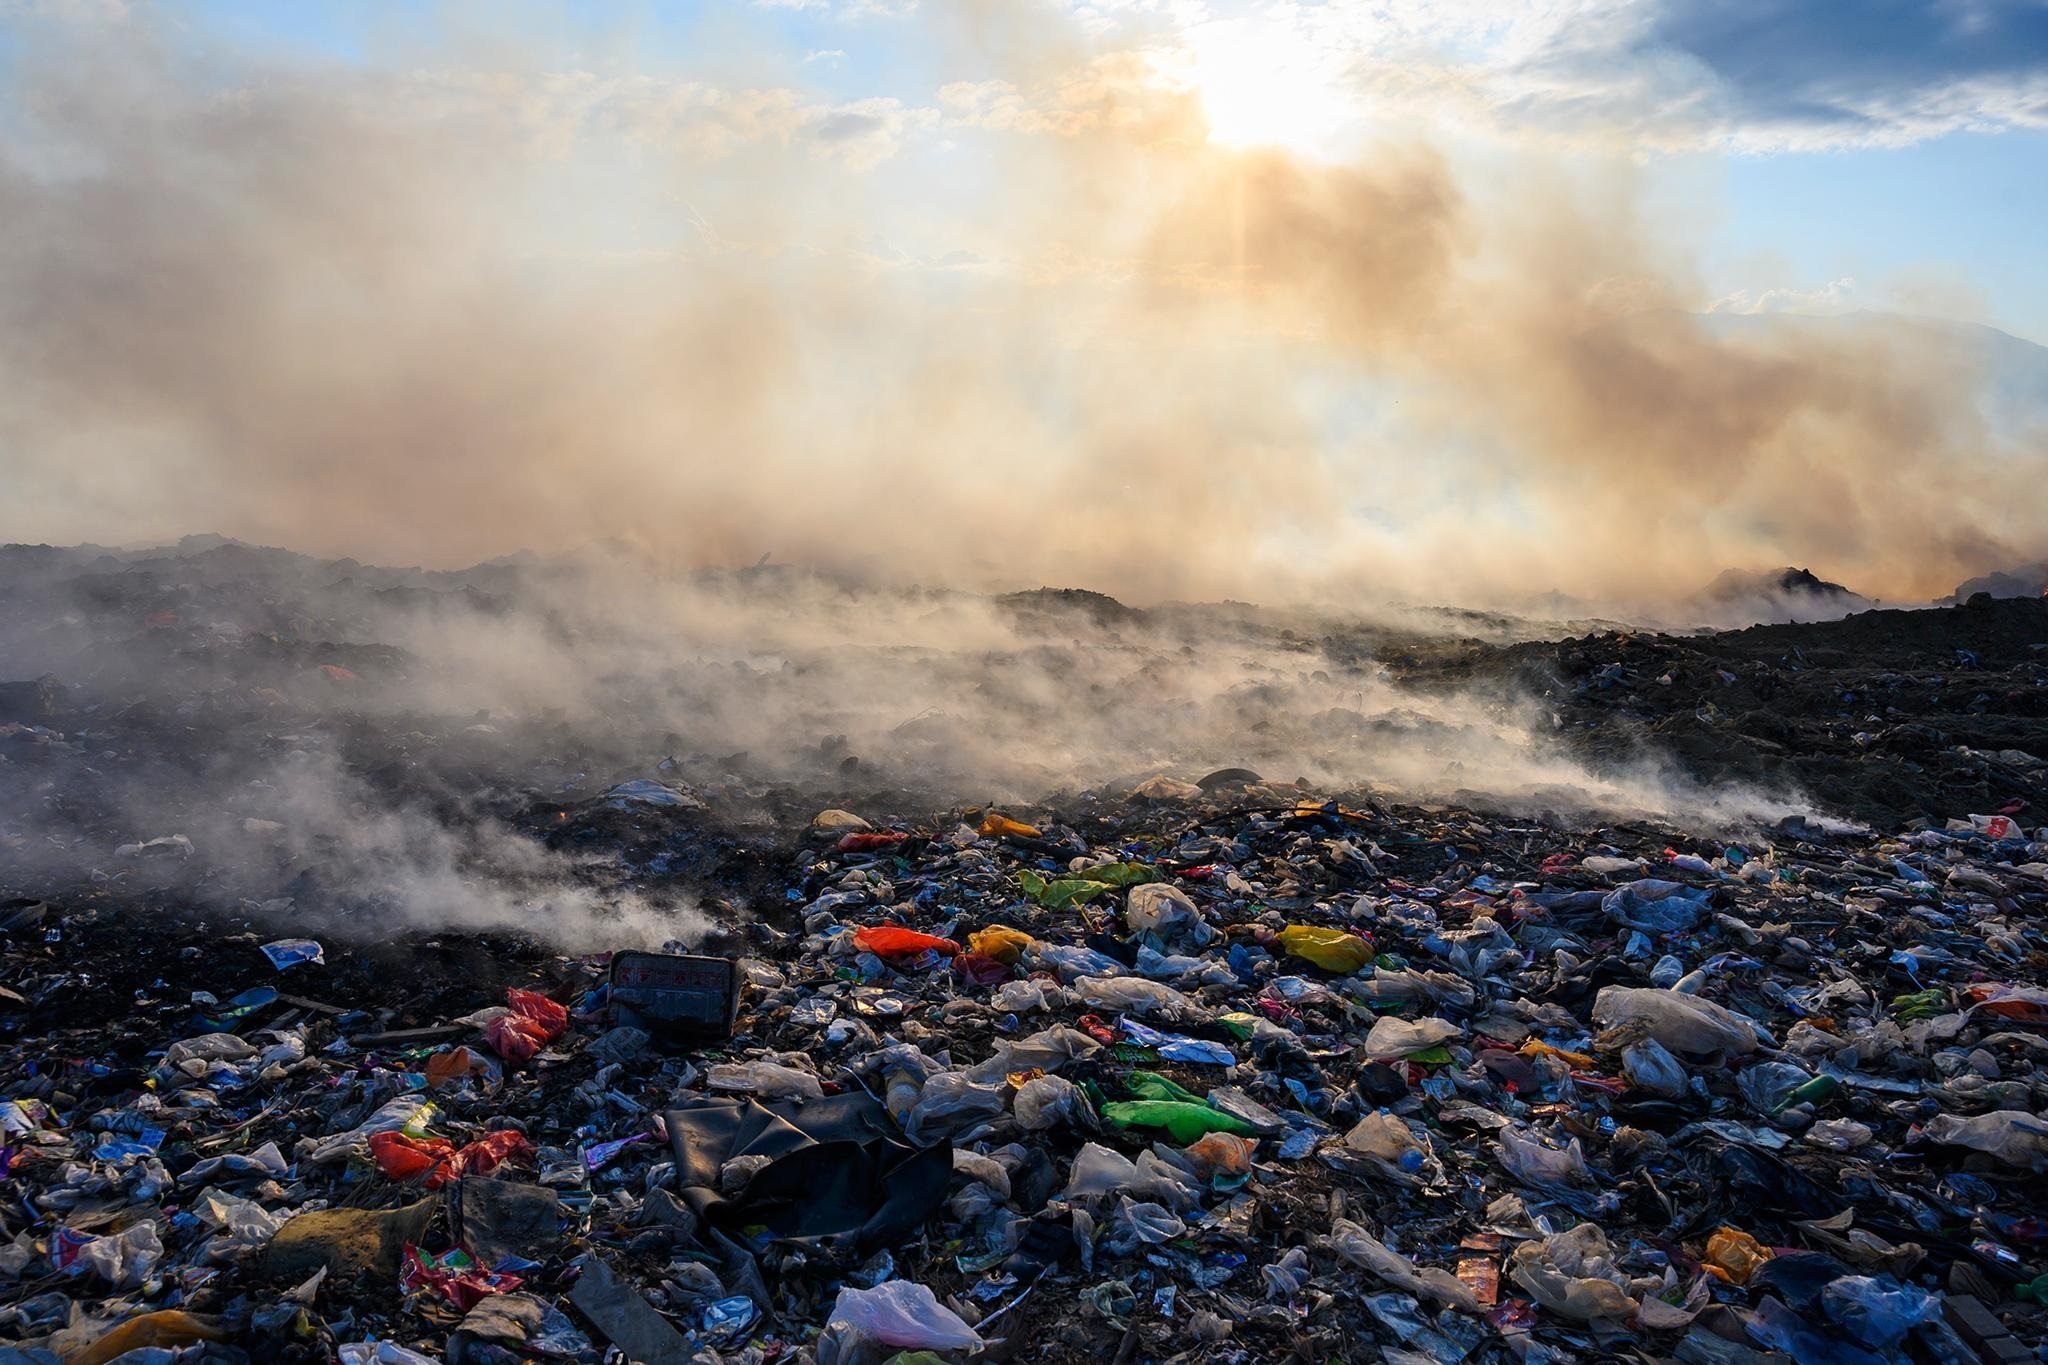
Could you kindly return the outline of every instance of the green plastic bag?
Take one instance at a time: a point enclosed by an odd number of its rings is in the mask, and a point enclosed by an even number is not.
[[[1250,1137],[1256,1132],[1249,1124],[1202,1104],[1175,1100],[1138,1100],[1112,1103],[1103,1106],[1102,1116],[1114,1126],[1120,1128],[1140,1127],[1164,1129],[1174,1142],[1183,1145],[1194,1142],[1208,1133],[1221,1132]]]

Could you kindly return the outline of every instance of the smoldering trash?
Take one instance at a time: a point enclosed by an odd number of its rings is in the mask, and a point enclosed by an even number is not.
[[[1713,635],[1433,638],[1408,626],[1163,618],[1077,595],[972,604],[833,592],[817,636],[743,658],[710,625],[661,656],[624,648],[622,630],[528,609],[514,569],[464,582],[200,545],[149,561],[21,550],[4,598],[19,672],[0,693],[1,1361],[16,1362],[998,1361],[2001,1361],[2031,1358],[2048,1323],[2048,992],[2043,992],[2048,608],[2022,600]],[[951,650],[858,637],[938,612],[978,626]],[[554,659],[602,660],[588,691],[555,690]],[[809,592],[766,574],[720,593]]]

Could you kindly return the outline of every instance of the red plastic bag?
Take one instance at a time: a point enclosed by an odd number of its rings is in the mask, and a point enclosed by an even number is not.
[[[500,1057],[510,1062],[522,1062],[529,1059],[548,1043],[559,1037],[566,1030],[568,1017],[566,1008],[542,995],[517,988],[509,988],[506,1001],[514,1013],[491,1020],[484,1030],[486,1040]]]
[[[947,956],[957,955],[961,950],[957,942],[892,925],[861,927],[855,931],[854,941],[858,949],[884,957],[912,957],[927,951],[934,951]]]
[[[515,1291],[524,1283],[521,1276],[488,1270],[459,1248],[438,1256],[424,1255],[412,1243],[403,1247],[403,1263],[399,1281],[402,1291],[407,1294],[430,1290],[438,1292],[459,1310],[465,1313],[487,1296]]]
[[[488,1174],[508,1159],[532,1155],[532,1145],[522,1134],[508,1130],[492,1133],[459,1149],[445,1139],[412,1137],[401,1132],[387,1132],[371,1135],[368,1145],[373,1159],[384,1176],[396,1181],[408,1182],[424,1178],[425,1189],[436,1189],[466,1174]]]
[[[414,1138],[400,1131],[374,1133],[368,1140],[369,1152],[382,1174],[395,1181],[409,1182],[430,1174],[455,1152],[453,1144],[443,1139]]]
[[[898,832],[876,832],[868,833],[856,832],[844,835],[836,844],[836,851],[843,853],[872,852],[891,848],[905,841],[909,835]]]
[[[986,986],[1007,980],[1013,975],[1011,967],[989,956],[974,952],[961,952],[953,958],[953,970],[968,984]]]

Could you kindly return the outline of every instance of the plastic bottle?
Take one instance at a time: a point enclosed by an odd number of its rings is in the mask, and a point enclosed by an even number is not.
[[[1386,1162],[1412,1174],[1420,1171],[1426,1163],[1425,1154],[1406,1123],[1384,1109],[1366,1115],[1346,1134],[1345,1143],[1351,1149]]]
[[[914,1072],[906,1069],[896,1069],[889,1072],[886,1079],[885,1106],[891,1115],[901,1124],[920,1099],[922,1088],[921,1081]]]

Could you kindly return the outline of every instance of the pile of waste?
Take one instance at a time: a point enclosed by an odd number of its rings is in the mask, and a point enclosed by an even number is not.
[[[781,835],[726,943],[568,956],[532,937],[457,931],[378,939],[298,932],[257,906],[207,915],[109,883],[66,900],[1,905],[0,1364],[143,1362],[879,1361],[1381,1361],[1998,1362],[2038,1358],[2048,1334],[2048,941],[2048,830],[1993,811],[1877,834],[1796,818],[1744,840],[1699,842],[1650,825],[1573,828],[1321,793],[1232,770],[1030,807],[956,808],[914,819],[828,808]],[[699,795],[653,777],[557,820],[647,849],[695,847]]]
[[[1823,623],[1762,625],[1707,635],[1611,630],[1560,640],[1501,644],[1478,641],[1393,643],[1378,656],[1401,683],[1422,690],[1494,685],[1540,699],[1560,741],[1597,764],[1648,754],[1694,780],[1804,791],[1841,814],[1886,830],[2023,800],[2040,810],[2048,801],[2048,598],[1997,600],[1981,595],[1952,610],[1874,610]]]

